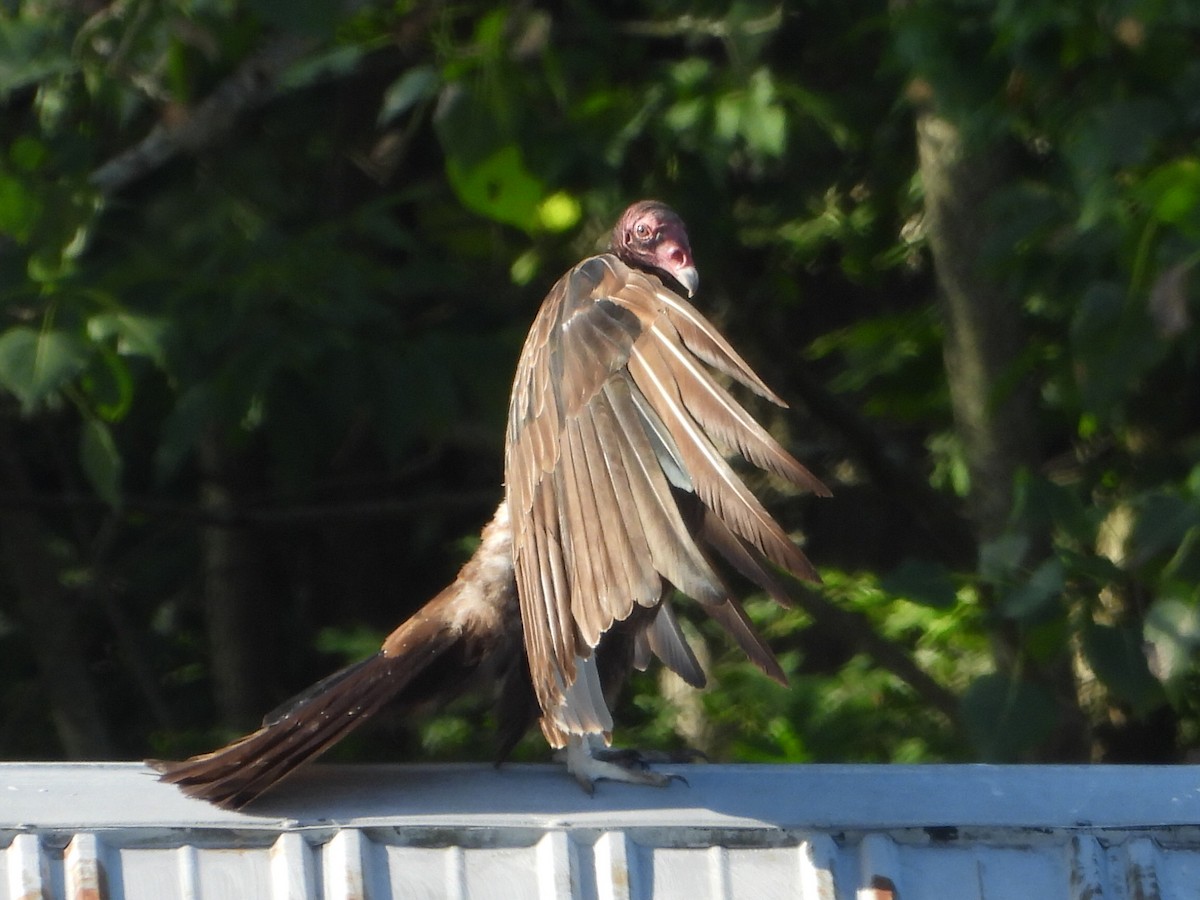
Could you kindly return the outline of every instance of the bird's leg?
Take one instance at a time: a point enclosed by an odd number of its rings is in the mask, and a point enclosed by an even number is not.
[[[573,734],[568,737],[566,752],[566,768],[588,794],[593,794],[596,781],[606,780],[659,787],[665,787],[673,780],[683,780],[680,776],[650,771],[642,757],[636,751],[620,750],[611,750],[603,745],[603,740],[599,734]]]

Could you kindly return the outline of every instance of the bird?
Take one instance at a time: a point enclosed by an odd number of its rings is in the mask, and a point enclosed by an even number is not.
[[[498,753],[502,760],[536,721],[549,745],[565,757],[567,771],[590,793],[601,779],[663,787],[673,776],[649,768],[638,754],[612,748],[612,701],[633,669],[646,669],[655,658],[695,688],[707,680],[673,610],[679,593],[695,600],[767,677],[786,684],[782,667],[726,583],[722,570],[731,568],[784,606],[790,603],[784,572],[800,580],[820,581],[815,567],[727,461],[733,454],[820,497],[830,490],[793,456],[735,399],[725,384],[733,382],[781,408],[787,407],[692,303],[700,281],[683,219],[662,201],[644,200],[630,204],[613,226],[606,251],[581,260],[553,285],[535,316],[516,366],[505,438],[503,499],[455,580],[385,638],[378,652],[318,682],[265,718],[261,728],[221,748],[183,761],[146,761],[186,794],[235,810],[251,802],[391,703],[406,713],[483,684],[497,687]]]

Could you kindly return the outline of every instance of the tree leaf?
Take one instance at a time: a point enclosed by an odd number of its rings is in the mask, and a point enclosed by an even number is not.
[[[1121,285],[1098,281],[1087,290],[1071,324],[1071,344],[1085,409],[1103,419],[1107,419],[1123,406],[1122,402],[1137,386],[1141,378],[1163,355],[1165,346],[1158,338],[1145,304],[1130,304]]]
[[[1030,542],[1027,536],[1019,534],[1006,534],[987,542],[981,547],[979,555],[980,578],[992,584],[1000,584],[1010,580],[1015,572],[1019,569],[1029,549]]]
[[[1140,627],[1091,624],[1083,630],[1083,647],[1086,658],[1098,677],[1119,698],[1129,703],[1137,713],[1143,714],[1161,705],[1166,700],[1161,687],[1151,674],[1142,644],[1142,631]]]
[[[294,3],[289,0],[247,0],[247,6],[265,22],[278,28],[312,37],[324,37],[332,32],[343,13],[344,5],[340,0],[307,0],[303,3]]]
[[[307,87],[315,83],[346,75],[357,68],[366,52],[364,47],[351,44],[333,46],[325,50],[317,51],[298,60],[289,66],[279,76],[279,87],[289,90],[295,90]]]
[[[880,586],[889,593],[934,608],[949,608],[957,602],[957,593],[949,572],[943,565],[925,560],[907,559],[900,566],[881,578]]]
[[[1187,530],[1174,554],[1164,567],[1161,576],[1164,583],[1174,582],[1182,585],[1200,585],[1200,525],[1195,525]]]
[[[1047,531],[1053,528],[1061,530],[1076,544],[1089,545],[1094,544],[1096,528],[1094,511],[1080,499],[1078,489],[1057,484],[1041,475],[1024,470],[1019,472],[1014,481],[1014,514],[1031,532]]]
[[[54,75],[72,71],[76,66],[69,43],[59,39],[52,16],[44,13],[28,13],[22,18],[14,20],[8,10],[0,21],[0,97]]]
[[[1200,222],[1200,216],[1197,211],[1200,207],[1200,160],[1192,155],[1174,159],[1154,169],[1137,185],[1136,196],[1149,206],[1154,217],[1161,222],[1183,227],[1194,234]]]
[[[159,444],[155,456],[156,476],[160,482],[166,482],[192,453],[204,431],[213,421],[217,404],[217,397],[212,385],[201,383],[191,387],[182,394],[163,425]]]
[[[564,191],[558,191],[545,198],[538,206],[538,218],[540,226],[547,231],[554,232],[566,231],[574,227],[579,221],[582,215],[582,208],[578,200],[572,195]]]
[[[61,331],[39,331],[26,326],[15,326],[0,336],[0,384],[14,394],[20,401],[24,412],[29,413],[46,401],[79,373],[86,365],[90,354],[89,347],[79,338]]]
[[[1168,267],[1157,276],[1151,288],[1148,300],[1148,308],[1158,334],[1166,340],[1171,340],[1179,337],[1186,332],[1192,322],[1188,306],[1190,273],[1195,263],[1190,259]]]
[[[996,762],[1018,762],[1050,735],[1056,723],[1056,707],[1053,699],[1045,689],[1033,683],[1012,679],[997,672],[974,679],[963,696],[962,703],[963,722],[969,737],[983,759]]]
[[[1162,683],[1171,685],[1192,669],[1196,652],[1200,649],[1200,606],[1195,601],[1169,596],[1158,599],[1147,612],[1143,631],[1147,666],[1150,672]]]
[[[123,355],[139,355],[148,357],[161,367],[165,364],[166,350],[166,340],[170,327],[169,321],[162,317],[121,312],[100,314],[90,318],[87,323],[88,336],[96,341],[116,338],[117,352]]]
[[[87,478],[100,497],[111,506],[116,507],[120,502],[120,485],[122,466],[121,456],[109,427],[103,420],[89,417],[82,424],[80,443],[80,463]]]
[[[1143,564],[1155,556],[1165,553],[1176,554],[1191,529],[1200,526],[1200,505],[1193,501],[1173,493],[1154,492],[1143,495],[1136,503],[1137,516],[1130,539],[1131,561],[1135,564]]]
[[[42,212],[42,203],[39,197],[18,178],[0,171],[0,233],[4,233],[19,242],[24,242],[28,240]]]
[[[458,157],[451,156],[447,158],[446,168],[449,179],[463,205],[489,219],[518,227],[528,232],[534,231],[539,223],[539,205],[545,193],[542,183],[527,171],[518,146],[509,143],[477,164],[467,168]]]
[[[415,66],[407,71],[389,86],[384,95],[378,118],[378,125],[386,126],[405,113],[416,104],[433,96],[437,91],[439,84],[438,75],[431,66]]]
[[[1043,611],[1055,602],[1061,594],[1065,584],[1065,573],[1063,563],[1056,558],[1050,558],[1041,563],[1030,575],[1025,582],[1004,595],[999,605],[1000,613],[1009,618],[1018,619],[1031,617]]]
[[[90,367],[79,381],[88,398],[92,411],[108,422],[115,422],[124,418],[132,406],[134,398],[134,382],[127,363],[107,344],[97,344],[98,360],[103,365]]]

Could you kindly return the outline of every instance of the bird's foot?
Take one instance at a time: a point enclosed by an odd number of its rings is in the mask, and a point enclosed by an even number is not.
[[[688,784],[683,777],[675,774],[655,772],[649,769],[649,764],[660,759],[654,759],[654,754],[647,754],[631,749],[617,749],[604,746],[599,735],[570,735],[566,751],[566,763],[568,771],[589,795],[594,793],[596,781],[605,780],[658,787],[665,787],[675,780]]]

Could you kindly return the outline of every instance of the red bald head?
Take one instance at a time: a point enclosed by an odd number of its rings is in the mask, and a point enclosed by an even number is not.
[[[664,203],[644,199],[633,204],[625,210],[613,230],[609,249],[629,265],[666,274],[683,288],[690,297],[694,294],[698,286],[699,276],[694,264],[686,230],[680,217]]]

